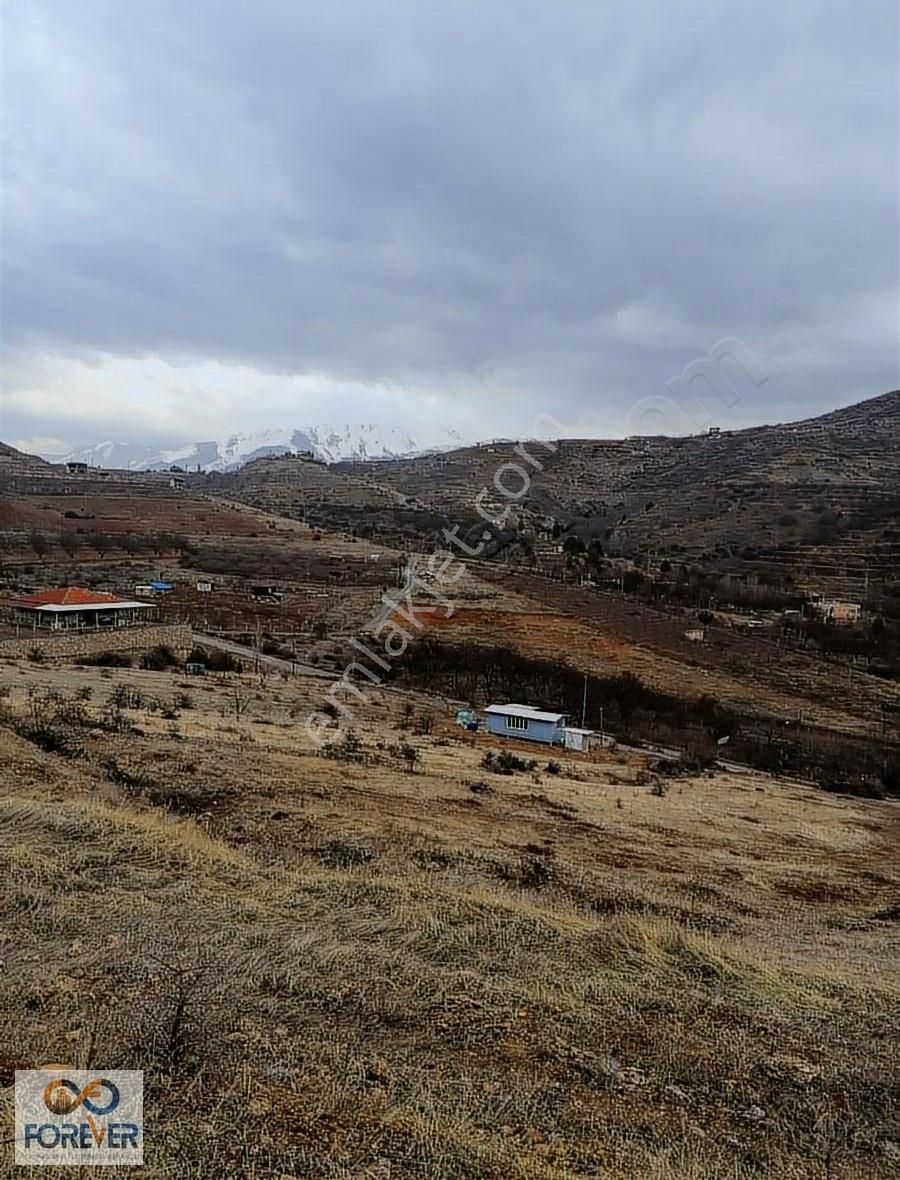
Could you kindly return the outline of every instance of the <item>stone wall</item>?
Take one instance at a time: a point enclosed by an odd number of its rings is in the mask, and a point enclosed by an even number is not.
[[[46,631],[31,632],[23,630],[18,638],[0,640],[0,659],[26,659],[35,648],[40,648],[46,661],[70,661],[81,656],[97,654],[108,651],[125,652],[137,652],[164,645],[183,656],[192,648],[191,628],[183,624],[137,626],[101,631],[86,631],[58,634]]]

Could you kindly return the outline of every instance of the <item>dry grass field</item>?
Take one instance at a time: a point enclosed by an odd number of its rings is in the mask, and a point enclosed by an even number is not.
[[[455,729],[447,702],[372,691],[355,718],[355,737],[323,757],[305,736],[304,717],[323,702],[321,685],[270,677],[187,680],[175,672],[0,666],[0,1139],[11,1135],[12,1071],[50,1061],[145,1070],[147,1177],[282,1177],[479,1180],[750,1180],[887,1180],[900,1163],[896,1037],[900,1012],[900,812],[890,803],[846,799],[752,773],[662,774],[647,757],[616,752],[566,758],[519,743],[514,753],[537,764],[503,775],[481,765],[493,742]]]

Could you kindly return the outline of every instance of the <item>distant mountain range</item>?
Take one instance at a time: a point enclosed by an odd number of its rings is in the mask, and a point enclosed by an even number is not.
[[[155,448],[138,444],[108,441],[77,449],[63,455],[43,456],[54,462],[84,462],[96,467],[133,471],[167,470],[170,466],[179,466],[189,471],[220,472],[236,471],[254,459],[307,452],[324,461],[389,459],[458,446],[464,442],[455,431],[443,430],[429,443],[418,441],[400,429],[369,423],[343,426],[316,426],[303,429],[271,429],[252,433],[231,435],[223,439],[188,443],[171,449]]]
[[[540,458],[497,543],[511,564],[557,560],[563,540],[602,552],[604,560],[631,558],[645,564],[665,558],[675,579],[694,564],[714,577],[753,575],[761,585],[787,585],[862,601],[880,587],[886,610],[896,611],[900,593],[900,392],[893,391],[812,419],[681,437],[568,438],[535,452]],[[497,472],[521,462],[521,454],[508,439],[467,446],[437,445],[427,449],[409,435],[370,427],[265,432],[166,450],[107,444],[82,450],[71,458],[132,473],[173,466],[206,472],[202,492],[279,515],[299,518],[318,529],[373,537],[396,548],[429,547],[441,523],[460,523],[481,537],[484,507],[502,513],[511,507],[496,481]],[[59,481],[61,470],[0,443],[0,481],[28,496],[29,479]],[[128,484],[159,490],[160,479],[130,479]],[[301,462],[289,456],[305,450],[326,463]]]

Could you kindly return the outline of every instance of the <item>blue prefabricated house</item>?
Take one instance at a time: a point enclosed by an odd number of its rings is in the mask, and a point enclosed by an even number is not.
[[[493,735],[534,741],[550,744],[562,744],[564,740],[564,730],[567,720],[567,714],[539,710],[523,704],[490,705],[485,711],[487,731]]]

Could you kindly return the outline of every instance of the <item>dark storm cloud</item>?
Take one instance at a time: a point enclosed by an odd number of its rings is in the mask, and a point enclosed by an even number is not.
[[[551,399],[559,416],[622,425],[625,410],[727,334],[744,338],[772,376],[747,404],[746,419],[781,418],[868,396],[896,384],[897,187],[896,12],[887,0],[837,3],[336,3],[140,0],[3,0],[4,198],[3,330],[10,390],[35,356],[65,353],[226,361],[270,372],[323,374],[479,399],[494,392],[508,424],[513,390],[536,409]],[[23,430],[30,416],[19,400],[13,412]]]

